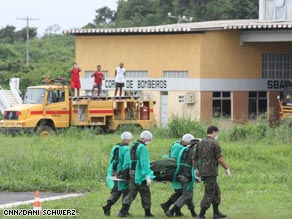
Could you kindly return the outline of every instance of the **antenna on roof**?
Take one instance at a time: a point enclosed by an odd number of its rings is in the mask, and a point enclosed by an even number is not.
[[[168,12],[168,17],[171,18],[178,20],[177,21],[177,23],[182,23],[183,21],[188,22],[190,22],[194,19],[192,17],[188,18],[186,16],[182,16],[178,15],[180,16],[175,16],[170,13],[172,12]]]

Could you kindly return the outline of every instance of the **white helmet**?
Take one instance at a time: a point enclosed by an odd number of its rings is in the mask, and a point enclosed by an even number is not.
[[[189,144],[194,138],[195,140],[195,137],[191,134],[186,134],[182,137],[182,141],[183,141]]]
[[[127,132],[123,132],[121,135],[121,140],[132,140],[133,137],[131,133],[126,131]]]
[[[148,140],[152,140],[152,133],[151,132],[146,130],[147,131],[143,131],[140,136],[140,138],[141,138]]]

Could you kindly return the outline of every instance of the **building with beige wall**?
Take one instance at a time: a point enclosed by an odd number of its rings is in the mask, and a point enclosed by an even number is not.
[[[267,113],[269,119],[276,120],[278,109],[277,95],[284,81],[292,77],[292,21],[231,20],[188,23],[148,27],[100,29],[91,29],[69,30],[64,33],[76,35],[76,61],[82,69],[82,88],[84,93],[90,94],[94,78],[89,77],[96,68],[96,64],[101,64],[106,77],[103,83],[103,95],[113,95],[114,89],[115,69],[121,61],[125,64],[127,81],[124,89],[127,95],[140,95],[144,98],[149,97],[156,101],[155,110],[156,120],[162,125],[166,125],[172,115],[186,116],[192,119],[207,120],[217,117],[226,118],[235,122],[245,122],[249,119],[253,119],[262,113]]]

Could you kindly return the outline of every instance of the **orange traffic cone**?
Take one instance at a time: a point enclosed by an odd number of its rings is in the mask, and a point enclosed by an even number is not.
[[[33,210],[37,210],[41,211],[42,210],[41,205],[39,194],[39,193],[38,189],[35,193],[35,198],[33,208]]]

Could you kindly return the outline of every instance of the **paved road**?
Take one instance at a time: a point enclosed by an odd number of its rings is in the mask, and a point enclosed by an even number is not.
[[[35,198],[35,192],[0,192],[0,209],[14,207],[25,204],[33,203]],[[57,200],[58,199],[74,197],[80,196],[83,194],[77,193],[73,194],[63,193],[55,193],[43,192],[39,192],[40,200],[43,201]]]

